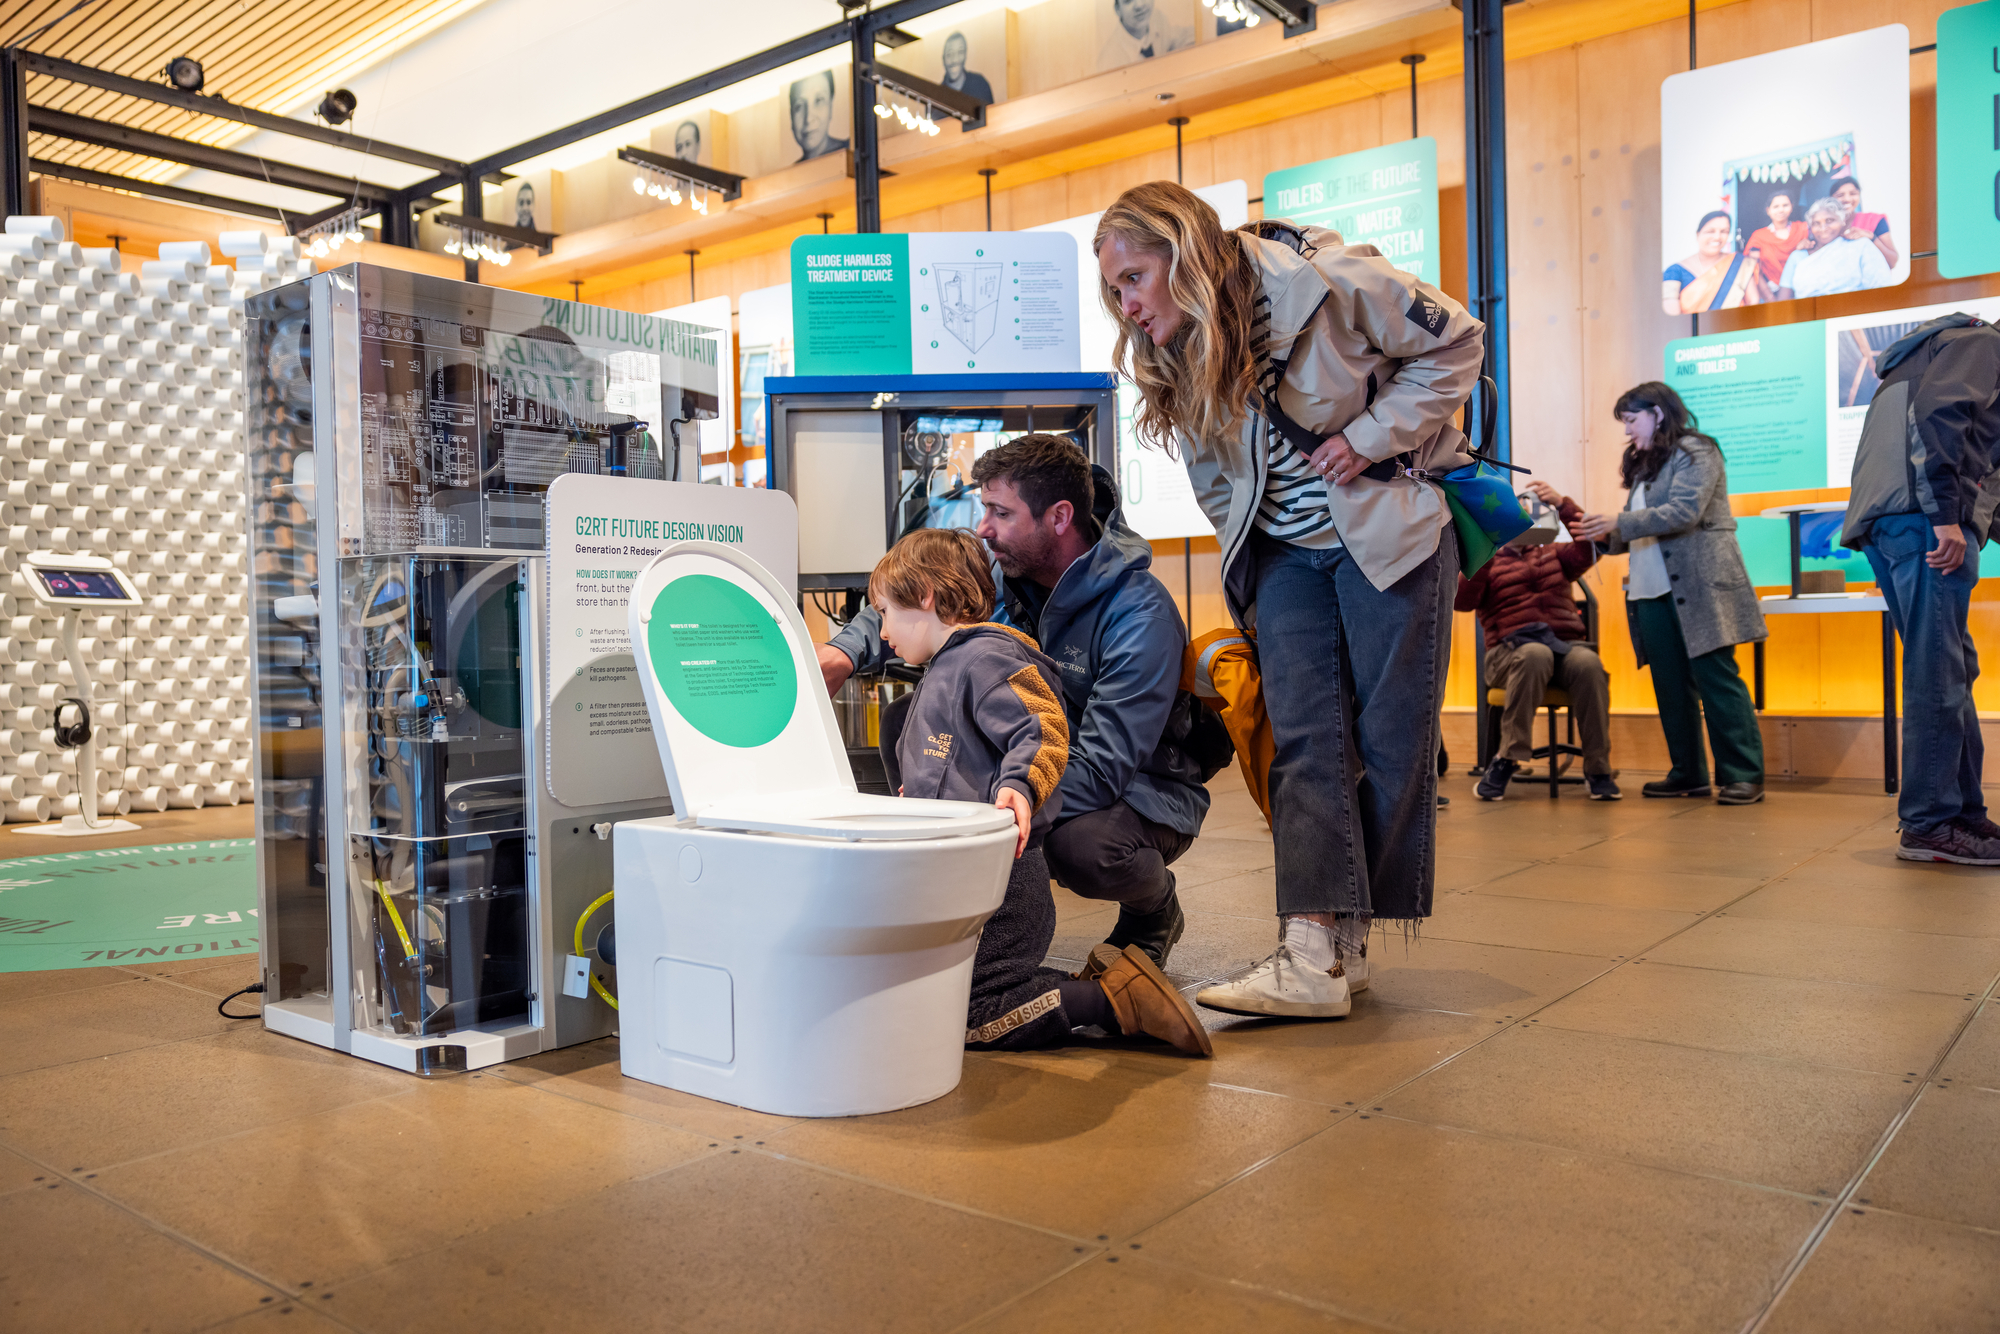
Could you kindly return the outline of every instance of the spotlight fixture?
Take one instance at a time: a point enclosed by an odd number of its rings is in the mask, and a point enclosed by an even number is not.
[[[894,116],[907,128],[932,137],[940,133],[939,116],[957,119],[965,131],[984,127],[987,102],[885,65],[856,63],[856,75],[874,84],[873,110],[883,120]]]
[[[712,197],[730,201],[740,197],[743,177],[692,162],[642,149],[627,147],[618,150],[618,158],[634,169],[630,184],[634,193],[649,196],[669,205],[687,204],[699,215],[707,215]]]
[[[1241,24],[1247,27],[1255,27],[1261,20],[1261,15],[1244,0],[1202,0],[1204,7],[1210,9],[1219,21]]]
[[[361,226],[361,220],[367,210],[360,206],[355,206],[299,235],[303,253],[316,258],[323,258],[347,244],[365,242],[366,235]]]
[[[350,120],[358,104],[356,96],[349,90],[342,88],[327,92],[315,112],[329,125],[339,125]]]
[[[503,239],[470,228],[456,228],[453,237],[446,242],[445,253],[453,255],[461,255],[466,258],[483,260],[504,267],[511,264],[512,256]]]
[[[168,82],[181,91],[189,93],[199,93],[204,86],[205,76],[202,64],[191,57],[182,56],[171,59],[166,66],[164,73]]]
[[[512,264],[512,250],[519,248],[531,248],[544,257],[550,253],[557,238],[556,234],[460,214],[440,212],[430,214],[432,224],[450,229],[451,233],[444,247],[445,253],[488,262],[503,267]]]

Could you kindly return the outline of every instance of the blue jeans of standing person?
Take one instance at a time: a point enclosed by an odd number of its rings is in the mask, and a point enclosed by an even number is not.
[[[1932,525],[1924,514],[1903,514],[1876,519],[1863,548],[1887,603],[1892,622],[1903,643],[1902,765],[1898,812],[1903,829],[1925,835],[1957,818],[1978,818],[1987,814],[1982,792],[1983,743],[1972,688],[1978,674],[1978,656],[1967,626],[1970,595],[1978,578],[1980,539],[1967,527],[1965,559],[1956,571],[1943,575],[1926,564],[1925,555],[1937,545]]]
[[[1279,914],[1330,913],[1410,922],[1431,915],[1434,877],[1439,710],[1446,677],[1458,563],[1456,531],[1447,523],[1434,556],[1386,590],[1376,590],[1345,549],[1309,550],[1253,531],[1257,644],[1263,699],[1276,743],[1270,783]]]

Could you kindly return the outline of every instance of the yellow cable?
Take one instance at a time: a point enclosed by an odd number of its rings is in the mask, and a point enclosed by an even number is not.
[[[608,891],[593,901],[578,918],[573,937],[574,954],[582,958],[586,952],[583,945],[584,925],[597,909],[613,899],[615,891]],[[590,987],[614,1009],[618,1009],[618,1001],[602,985],[595,973],[591,972],[589,976]]]
[[[412,959],[416,958],[416,951],[412,940],[390,896],[390,892],[386,881],[378,879],[373,882],[377,892],[395,925],[396,931],[406,952],[406,956]]]

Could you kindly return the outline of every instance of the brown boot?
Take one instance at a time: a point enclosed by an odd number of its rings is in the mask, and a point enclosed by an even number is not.
[[[1075,979],[1089,981],[1098,980],[1123,957],[1123,948],[1104,942],[1093,947],[1082,970],[1074,975]]]
[[[1127,1035],[1142,1033],[1163,1040],[1189,1055],[1212,1056],[1212,1043],[1196,1012],[1147,955],[1138,946],[1127,946],[1112,959],[1096,982],[1103,987],[1111,1003],[1122,1031]],[[1094,964],[1098,950],[1110,951],[1107,945],[1092,951]]]

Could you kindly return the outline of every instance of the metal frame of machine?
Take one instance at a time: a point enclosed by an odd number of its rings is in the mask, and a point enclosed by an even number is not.
[[[804,515],[818,497],[801,494],[800,462],[789,420],[800,413],[850,413],[879,415],[881,433],[884,550],[895,541],[904,523],[898,511],[907,464],[902,416],[919,412],[954,414],[985,410],[1021,417],[1021,430],[1083,431],[1090,459],[1116,474],[1116,377],[1108,373],[1049,373],[1014,375],[772,377],[765,382],[770,437],[767,443],[768,486],[791,493]],[[802,544],[800,578],[801,590],[865,590],[869,570],[818,571]]]
[[[246,343],[250,390],[247,460],[256,637],[258,868],[266,1025],[276,1031],[422,1075],[471,1069],[608,1034],[616,1015],[603,998],[563,994],[561,967],[576,922],[611,884],[611,822],[670,812],[664,798],[572,808],[555,798],[548,779],[544,643],[549,611],[542,501],[549,480],[568,471],[661,477],[671,470],[646,430],[713,410],[717,366],[684,353],[704,332],[666,320],[354,264],[255,298]]]

